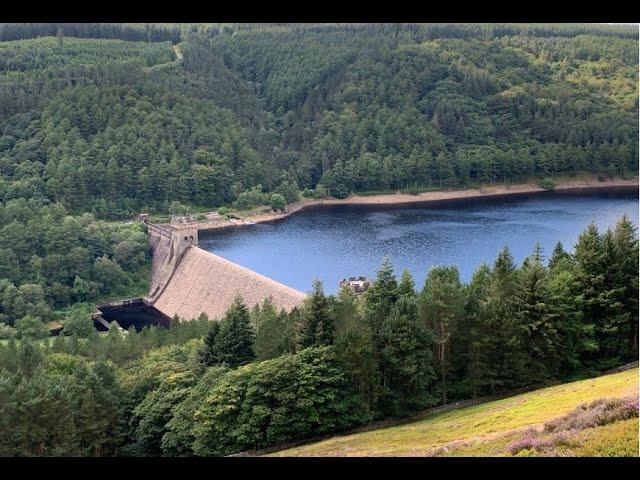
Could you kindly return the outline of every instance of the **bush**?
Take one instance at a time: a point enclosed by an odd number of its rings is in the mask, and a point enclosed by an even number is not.
[[[217,209],[217,213],[222,216],[227,216],[229,212],[229,208],[227,207],[222,206]]]
[[[266,205],[268,202],[268,195],[262,192],[262,186],[258,185],[250,190],[240,193],[235,203],[235,207],[240,210],[248,210],[256,207],[262,205]]]
[[[332,347],[307,348],[296,355],[284,355],[274,359],[250,364],[227,373],[209,392],[203,403],[194,414],[193,433],[195,454],[207,456],[228,454],[254,448],[262,448],[284,442],[288,442],[319,434],[335,432],[357,425],[369,420],[368,414],[364,413],[362,397],[350,391],[344,372],[339,365]]]
[[[550,178],[547,177],[542,179],[540,183],[540,187],[546,190],[553,190],[555,189],[555,185],[554,181]]]
[[[0,340],[7,340],[16,336],[16,329],[10,326],[0,322]]]
[[[49,336],[49,331],[39,318],[27,315],[16,321],[16,330],[19,338],[23,339],[27,338],[36,340],[46,338]]]
[[[191,213],[191,209],[189,206],[185,205],[178,201],[172,201],[169,207],[169,213],[172,215],[181,215],[179,216],[187,215]]]
[[[294,181],[284,180],[280,184],[274,191],[274,193],[277,193],[283,196],[287,204],[293,203],[299,199],[300,195],[298,185]]]
[[[84,338],[91,336],[96,331],[90,316],[82,313],[77,313],[66,319],[63,331],[65,335],[75,335],[79,337]]]
[[[271,195],[270,201],[270,205],[272,209],[272,210],[276,211],[280,210],[281,212],[286,206],[286,201],[284,197],[280,194],[279,193],[275,193]]]
[[[339,184],[334,188],[332,189],[331,193],[333,197],[340,199],[344,199],[348,197],[350,193],[349,189],[343,184]]]
[[[638,415],[638,397],[634,397],[623,399],[600,399],[595,401],[588,405],[584,404],[568,414],[544,425],[545,432],[554,432],[566,430],[580,430],[605,425],[619,421],[637,417]]]

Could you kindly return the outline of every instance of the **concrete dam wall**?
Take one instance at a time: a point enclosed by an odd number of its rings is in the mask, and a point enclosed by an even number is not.
[[[198,230],[194,223],[183,220],[160,226],[147,223],[149,242],[153,253],[151,286],[147,303],[169,318],[177,315],[184,320],[191,320],[204,313],[211,319],[220,319],[238,294],[242,297],[246,305],[250,308],[270,297],[277,309],[289,310],[301,305],[306,295],[299,291],[243,267],[198,247]]]

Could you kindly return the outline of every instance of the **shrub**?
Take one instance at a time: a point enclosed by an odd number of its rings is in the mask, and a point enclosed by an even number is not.
[[[285,199],[282,195],[278,193],[275,193],[271,195],[270,200],[270,204],[271,208],[275,211],[282,210],[286,207],[286,203],[287,203]]]
[[[540,183],[540,187],[546,190],[553,190],[555,189],[555,185],[554,181],[550,178],[547,177],[542,179]]]
[[[340,199],[344,199],[348,197],[350,193],[347,187],[343,184],[339,184],[334,188],[332,189],[331,193],[333,197]]]
[[[507,447],[507,449],[513,456],[525,450],[532,450],[549,453],[556,447],[561,446],[575,446],[579,444],[578,440],[573,435],[568,432],[561,432],[549,437],[538,436],[536,431],[534,429],[530,429],[525,432],[522,438],[510,443]]]
[[[636,397],[621,399],[599,399],[587,405],[583,404],[568,414],[553,421],[547,423],[544,427],[544,432],[554,432],[566,430],[580,430],[604,425],[631,418],[638,417],[638,398]]]
[[[29,315],[27,315],[16,321],[16,330],[19,338],[41,339],[49,336],[49,332],[40,319]]]
[[[268,204],[268,195],[262,192],[262,186],[258,185],[250,190],[240,193],[235,203],[235,207],[240,210],[246,210],[254,208],[258,206]]]
[[[172,215],[187,215],[191,213],[191,210],[189,206],[185,205],[178,201],[172,201],[169,207],[169,213]]]
[[[0,322],[0,340],[5,340],[16,337],[16,332],[15,328],[11,327],[10,325],[6,325],[5,323]]]
[[[284,180],[280,184],[273,192],[283,196],[287,204],[293,203],[299,199],[300,195],[298,186],[295,181]]]
[[[229,372],[208,393],[203,403],[194,414],[193,435],[194,440],[193,449],[197,455],[224,455],[252,448],[262,448],[279,443],[292,441],[319,434],[339,431],[367,421],[369,416],[364,413],[362,397],[350,391],[344,372],[339,365],[332,347],[307,348],[296,355],[284,355],[274,359],[250,364]]]

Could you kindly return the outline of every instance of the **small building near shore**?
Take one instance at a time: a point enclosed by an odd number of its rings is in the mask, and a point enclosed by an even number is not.
[[[347,287],[351,288],[351,289],[355,295],[360,295],[364,293],[369,287],[371,282],[368,278],[363,276],[357,277],[351,277],[348,279],[342,279],[339,283],[339,288]]]

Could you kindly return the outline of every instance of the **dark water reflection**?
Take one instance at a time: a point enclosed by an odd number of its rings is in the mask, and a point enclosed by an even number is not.
[[[419,205],[386,207],[366,206],[333,206],[299,213],[276,223],[255,225],[201,236],[200,243],[202,247],[237,263],[302,291],[309,291],[313,278],[321,278],[328,293],[337,291],[339,280],[344,277],[360,275],[374,276],[384,254],[389,254],[398,274],[406,267],[411,271],[418,286],[422,286],[429,267],[439,264],[453,264],[458,266],[462,278],[467,282],[481,261],[492,263],[500,249],[507,244],[518,263],[530,254],[537,240],[548,255],[558,239],[571,251],[580,232],[593,220],[600,230],[613,225],[624,213],[638,225],[638,193],[636,189],[616,189],[604,191],[555,192],[495,198],[469,199]]]

